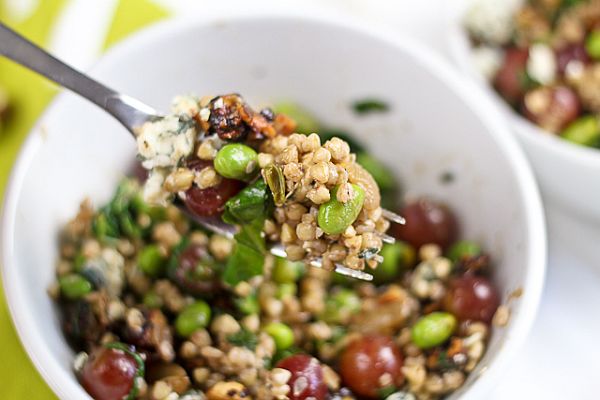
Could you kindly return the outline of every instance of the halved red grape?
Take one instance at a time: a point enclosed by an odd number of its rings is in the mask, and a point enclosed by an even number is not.
[[[503,62],[496,75],[493,82],[494,86],[501,96],[505,98],[510,103],[515,104],[520,101],[525,91],[525,76],[526,66],[529,54],[528,49],[514,48],[508,48],[505,50]]]
[[[302,354],[297,354],[288,357],[280,361],[277,365],[278,368],[282,368],[290,371],[292,375],[287,384],[289,385],[291,390],[288,394],[289,400],[303,400],[310,398],[317,400],[325,400],[328,390],[323,378],[323,374],[321,366],[318,360],[308,355]]]
[[[540,87],[532,90],[525,95],[522,107],[523,114],[530,120],[545,129],[556,133],[560,131],[579,116],[581,109],[578,97],[574,91],[568,87],[560,85],[552,87]]]
[[[407,242],[417,249],[424,244],[436,244],[444,248],[448,247],[456,238],[458,229],[458,225],[455,217],[451,210],[445,205],[426,199],[420,199],[403,207],[399,212],[406,220],[406,224],[402,225],[396,224],[392,225],[391,234],[396,238]]]
[[[402,353],[391,337],[380,335],[369,335],[353,341],[344,350],[340,359],[340,371],[343,382],[356,394],[370,398],[377,398],[379,391],[387,387],[401,387],[404,378],[401,370],[403,363]]]
[[[454,279],[450,282],[444,302],[444,308],[456,316],[459,320],[475,320],[490,323],[500,303],[500,297],[496,289],[490,280],[482,276],[477,276],[468,274]]]
[[[578,62],[582,64],[587,64],[590,62],[590,58],[587,52],[583,43],[573,43],[565,46],[557,50],[556,53],[557,65],[559,73],[564,75],[567,69],[567,66],[572,62]]]
[[[210,216],[218,214],[223,211],[225,203],[242,189],[243,183],[239,181],[230,179],[222,178],[221,182],[217,185],[206,189],[201,189],[195,185],[186,192],[185,203],[188,209],[197,216]],[[198,171],[213,165],[211,161],[197,159],[193,159],[186,163],[187,167],[193,170]]]
[[[168,275],[181,289],[190,294],[197,296],[209,295],[215,292],[219,287],[219,281],[215,269],[214,261],[209,255],[206,247],[195,243],[191,243],[180,253],[176,262],[169,266]]]
[[[105,348],[97,349],[91,353],[81,372],[80,381],[85,390],[96,400],[120,400],[127,396],[133,386],[137,368],[136,362],[132,356],[121,350]]]

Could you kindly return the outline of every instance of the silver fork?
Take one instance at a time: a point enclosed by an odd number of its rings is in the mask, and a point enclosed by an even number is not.
[[[149,120],[155,120],[162,116],[156,110],[136,99],[113,90],[94,80],[88,76],[76,70],[54,57],[25,38],[0,23],[0,54],[30,69],[89,100],[114,117],[135,137],[134,129]],[[203,227],[211,231],[231,238],[236,232],[236,227],[225,223],[220,218],[210,217],[200,217],[190,214],[182,204],[177,204],[181,209]],[[365,272],[348,268],[340,264],[335,264],[335,272],[348,276],[368,281],[373,279],[372,275]],[[282,243],[276,243],[269,248],[270,252],[276,256],[287,257]],[[390,221],[401,224],[406,223],[402,217],[384,209],[383,216]],[[308,263],[314,267],[322,267],[321,259],[315,258]],[[387,243],[394,243],[394,238],[385,234],[381,234],[382,240]],[[384,259],[376,254],[376,259],[380,262]]]

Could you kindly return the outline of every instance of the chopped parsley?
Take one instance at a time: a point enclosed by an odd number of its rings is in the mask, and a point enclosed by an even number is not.
[[[398,389],[396,386],[392,385],[388,386],[387,386],[377,389],[377,391],[378,397],[384,399],[391,395],[395,393]]]
[[[363,115],[373,113],[380,113],[387,112],[390,108],[388,104],[383,101],[377,99],[371,98],[366,98],[364,99],[355,101],[352,105],[352,108],[355,113],[359,115]]]
[[[245,347],[253,351],[254,351],[258,342],[257,336],[253,333],[245,329],[241,329],[241,330],[227,337],[227,339],[232,345],[241,347]]]
[[[246,281],[255,276],[262,274],[264,263],[266,248],[265,239],[262,233],[262,229],[264,224],[264,217],[258,217],[255,221],[241,226],[240,232],[234,236],[236,243],[232,256],[228,259],[223,276],[223,281],[229,285],[234,286],[243,281]]]
[[[455,179],[454,173],[450,171],[445,171],[440,175],[440,179],[441,183],[445,184],[449,184],[453,182]]]

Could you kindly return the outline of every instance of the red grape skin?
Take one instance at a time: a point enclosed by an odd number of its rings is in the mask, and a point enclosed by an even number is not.
[[[198,216],[210,216],[219,214],[223,211],[225,203],[242,189],[243,183],[239,181],[225,178],[222,178],[218,185],[204,189],[200,189],[196,184],[185,192],[185,203],[188,209],[194,214]],[[193,170],[198,171],[213,165],[212,161],[208,161],[197,159],[192,159],[187,162],[187,167]]]
[[[209,263],[208,253],[205,247],[197,244],[192,243],[185,248],[180,255],[178,264],[176,269],[172,274],[172,279],[183,289],[188,293],[196,296],[200,296],[210,294],[216,291],[219,287],[218,280],[214,271]]]
[[[403,360],[401,352],[391,337],[380,335],[369,335],[353,341],[344,350],[340,359],[340,371],[343,382],[355,393],[368,398],[377,398],[378,390],[382,388],[381,377],[388,373],[392,381],[382,387],[394,385],[400,387],[403,381],[403,375],[401,371]]]
[[[149,173],[149,171],[143,167],[140,161],[136,159],[133,164],[131,168],[130,175],[136,179],[141,183],[143,183],[147,180]]]
[[[525,91],[524,82],[524,75],[529,54],[528,49],[512,48],[508,48],[505,50],[503,62],[495,77],[493,84],[497,91],[511,104],[517,104],[521,99]]]
[[[396,224],[392,225],[391,234],[396,238],[407,242],[417,249],[424,244],[436,244],[443,248],[447,247],[456,240],[458,228],[458,224],[454,215],[449,208],[441,204],[425,199],[420,199],[416,201],[408,204],[399,211],[399,214],[407,220],[405,225]]]
[[[134,384],[134,380],[137,369],[137,364],[133,357],[120,350],[104,348],[100,348],[91,353],[82,370],[80,378],[81,383],[87,392],[96,400],[120,400],[129,393]]]
[[[290,371],[292,375],[287,384],[289,385],[291,390],[288,396],[291,400],[304,400],[311,397],[317,400],[324,400],[329,392],[324,382],[322,369],[318,360],[308,355],[302,354],[297,354],[288,357],[280,361],[277,365],[278,368],[282,368]]]
[[[573,43],[565,46],[561,48],[556,51],[557,67],[560,74],[565,74],[568,64],[573,61],[577,61],[583,64],[587,64],[590,62],[590,58],[587,52],[583,43]]]
[[[534,89],[526,94],[522,107],[522,112],[524,116],[541,127],[554,132],[559,132],[565,127],[579,116],[581,109],[579,99],[575,92],[569,87],[560,85],[552,87],[542,87]],[[543,107],[536,105],[541,103]]]
[[[461,320],[475,320],[490,323],[500,303],[500,296],[490,280],[484,277],[467,274],[454,279],[450,282],[448,291],[444,300],[444,308]]]

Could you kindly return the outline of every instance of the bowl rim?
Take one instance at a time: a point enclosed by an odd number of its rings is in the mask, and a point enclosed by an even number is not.
[[[507,134],[504,123],[482,91],[451,68],[446,60],[416,41],[387,28],[337,13],[322,10],[296,9],[275,8],[267,11],[250,7],[233,10],[227,10],[227,14],[216,12],[170,19],[141,30],[108,50],[90,71],[95,71],[115,58],[123,57],[130,49],[150,44],[157,38],[191,30],[214,23],[286,19],[311,24],[325,24],[340,29],[348,29],[384,42],[408,53],[428,69],[458,95],[487,128],[488,132],[515,172],[515,178],[520,190],[528,232],[526,240],[530,250],[526,262],[527,270],[522,286],[524,290],[519,305],[519,313],[512,318],[505,339],[491,361],[489,367],[483,369],[469,387],[464,388],[464,399],[480,399],[491,390],[493,383],[498,381],[505,366],[523,344],[534,322],[542,294],[545,275],[547,246],[544,212],[538,188],[527,160],[512,135]],[[61,369],[44,348],[35,329],[36,323],[26,313],[22,312],[12,283],[19,281],[16,267],[18,263],[13,253],[15,220],[19,197],[26,172],[43,141],[38,132],[44,122],[65,100],[65,93],[60,93],[52,102],[32,129],[21,148],[7,184],[0,224],[0,251],[3,282],[8,309],[22,345],[35,366],[51,389],[61,398],[75,398],[81,395],[82,388],[77,384],[77,390],[71,385],[63,385],[62,377],[56,375],[55,369]]]
[[[511,108],[492,87],[482,74],[476,69],[471,59],[471,53],[472,49],[465,29],[460,21],[449,25],[447,32],[447,40],[450,57],[461,72],[480,86],[487,94],[494,104],[505,116],[516,132],[526,140],[534,143],[548,152],[554,154],[575,164],[579,164],[583,168],[591,168],[600,169],[600,149],[595,149],[575,144],[561,138],[557,135],[542,128],[525,118]]]

